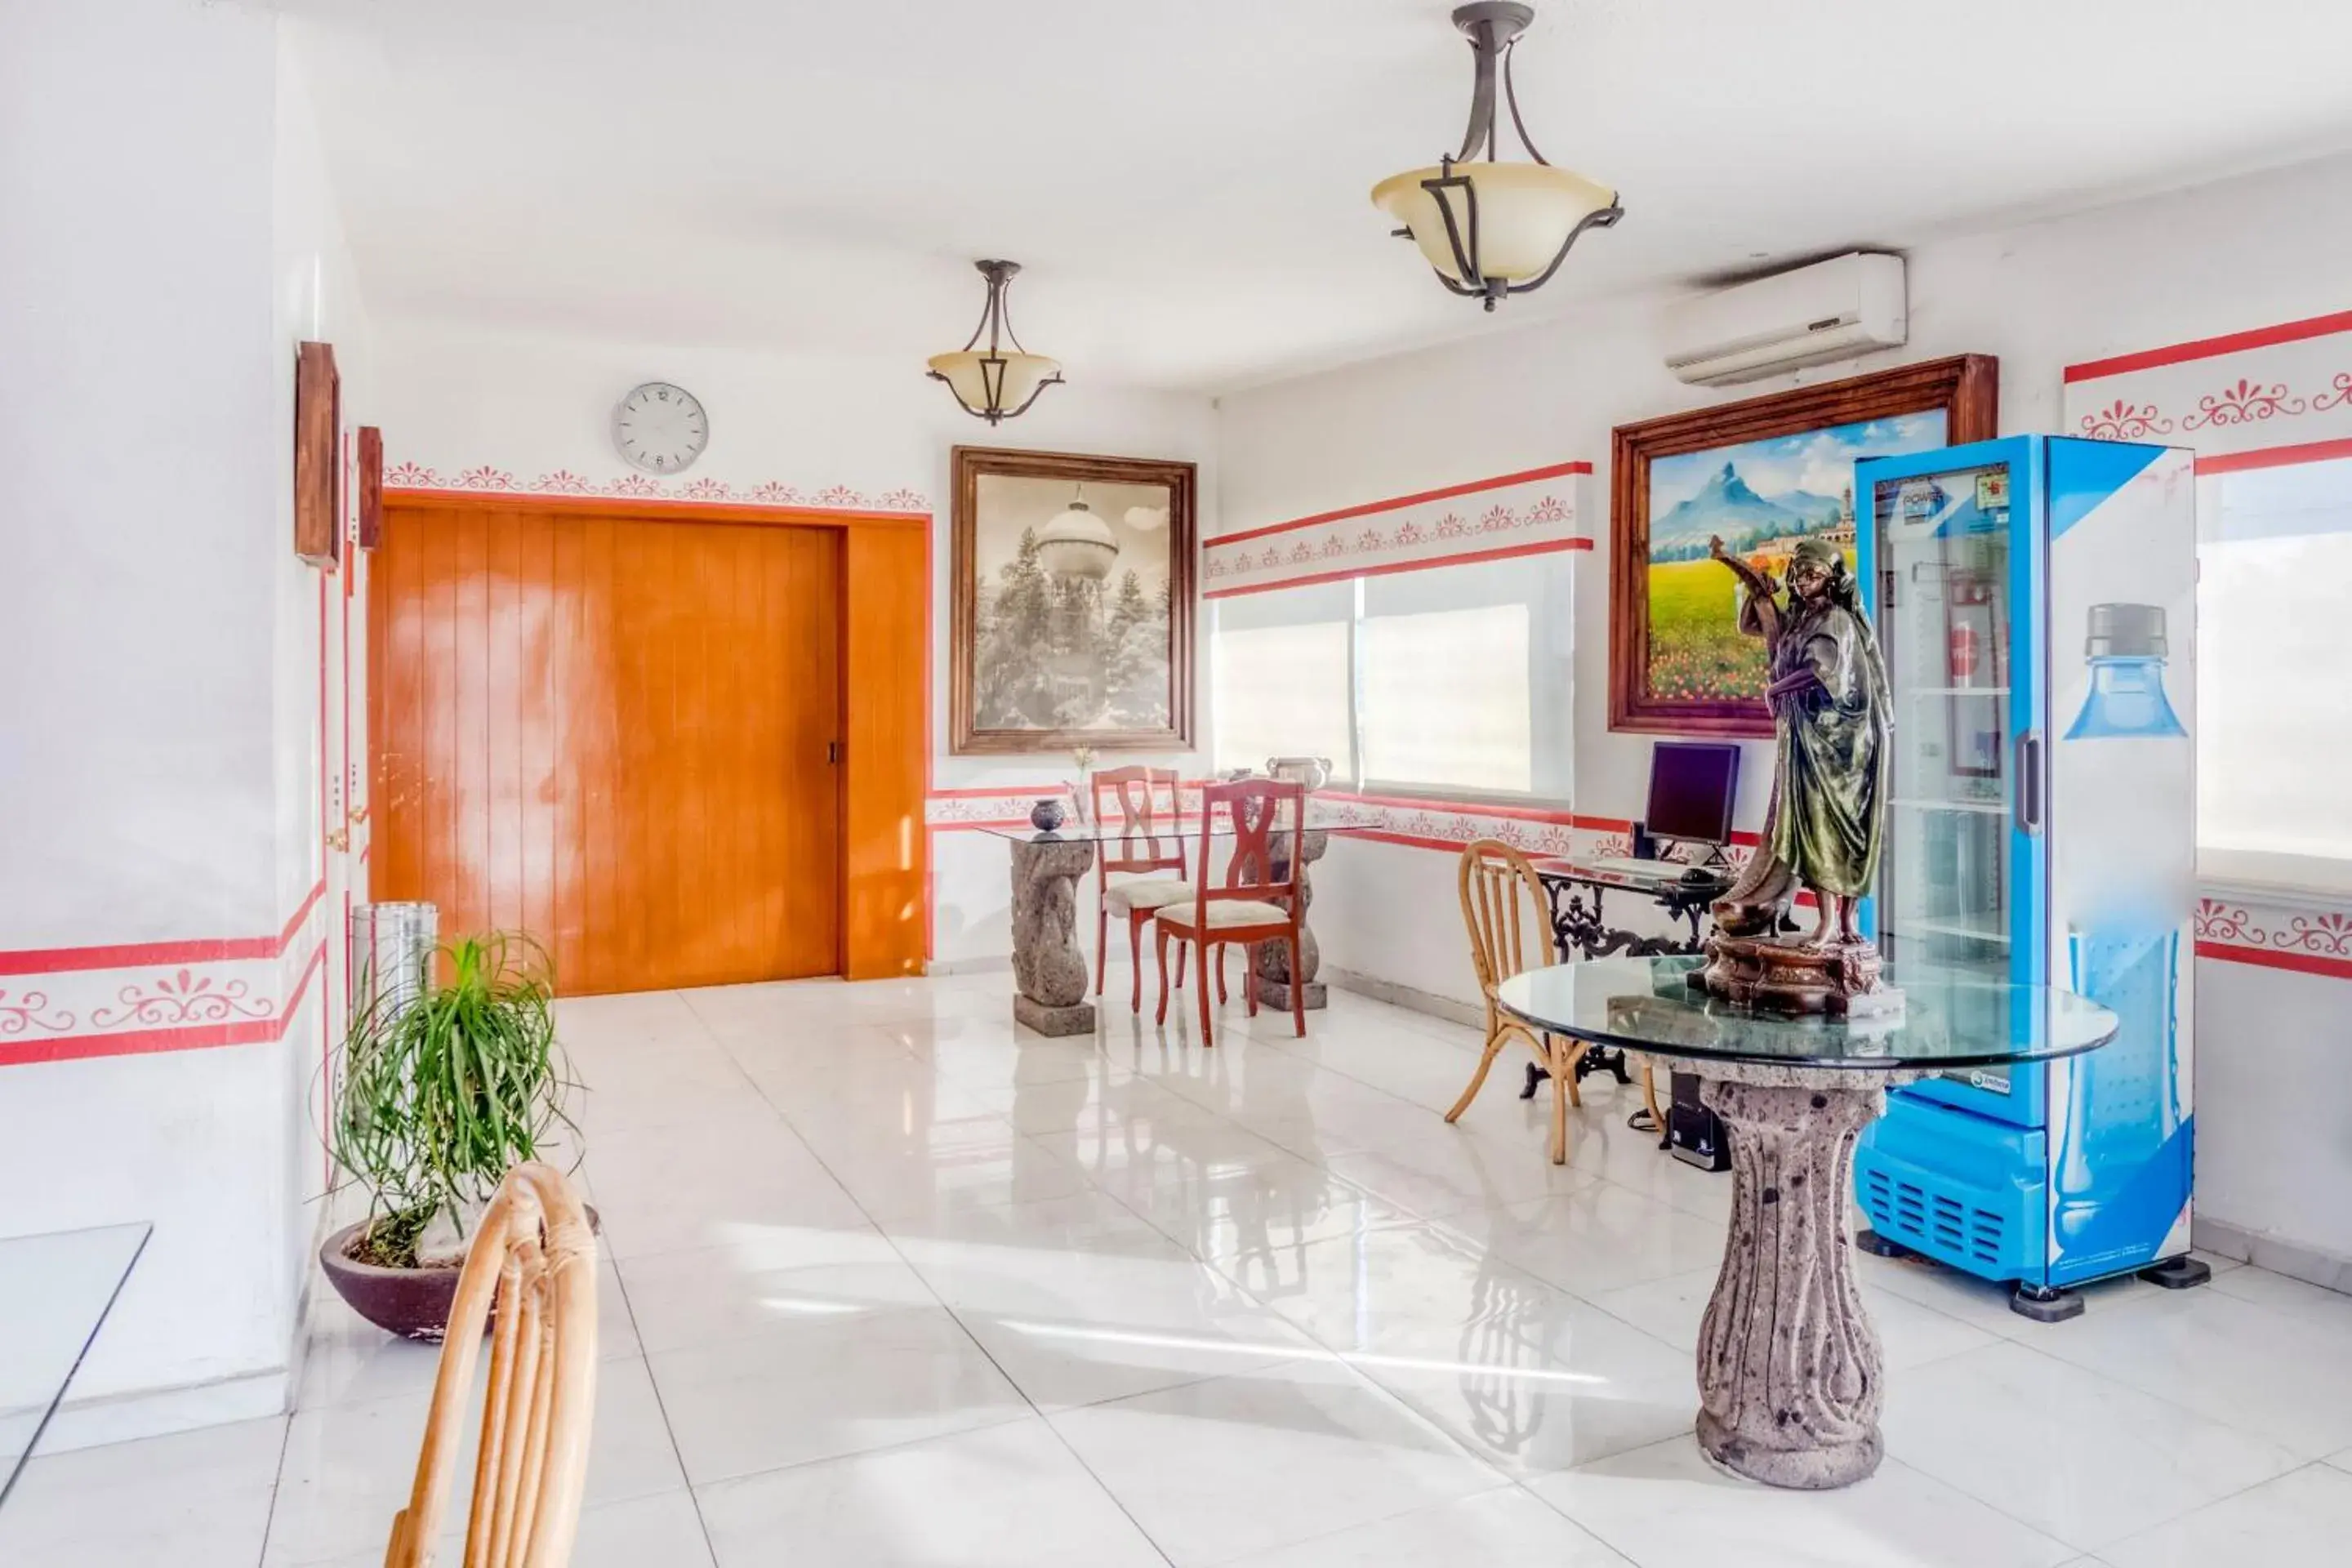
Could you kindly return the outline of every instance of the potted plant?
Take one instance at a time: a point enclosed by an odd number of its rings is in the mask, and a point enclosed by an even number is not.
[[[543,1157],[546,1142],[560,1129],[576,1133],[565,1100],[577,1088],[555,1034],[551,988],[544,952],[527,938],[496,934],[442,946],[436,953],[449,979],[405,997],[388,988],[362,1004],[334,1063],[336,1091],[326,1142],[340,1175],[332,1189],[356,1184],[369,1194],[367,1217],[330,1236],[321,1249],[321,1266],[343,1300],[370,1322],[411,1338],[437,1341],[446,1327],[473,1220],[514,1163]]]

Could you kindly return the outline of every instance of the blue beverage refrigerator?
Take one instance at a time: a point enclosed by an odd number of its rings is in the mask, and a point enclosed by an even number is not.
[[[2191,1185],[2196,526],[2192,454],[2179,448],[2021,436],[1857,465],[1858,577],[1885,652],[1895,706],[1885,851],[1865,916],[1898,987],[1905,967],[1959,968],[2064,987],[2091,996],[2119,1015],[2117,1037],[2088,1056],[2032,1067],[1939,1076],[1897,1090],[1857,1148],[1855,1184],[1874,1251],[1909,1251],[2015,1288],[2011,1305],[2030,1316],[2053,1320],[2082,1310],[2070,1286],[2137,1269],[2168,1285],[2196,1283],[2203,1269],[2188,1258]],[[2010,1026],[1989,1004],[1988,1032]]]

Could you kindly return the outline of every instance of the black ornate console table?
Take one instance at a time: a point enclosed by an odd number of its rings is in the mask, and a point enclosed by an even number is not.
[[[1622,955],[1643,957],[1696,953],[1700,952],[1703,919],[1713,901],[1730,887],[1737,871],[1728,866],[1694,866],[1680,861],[1622,858],[1538,858],[1532,863],[1547,896],[1556,952],[1562,963]],[[1626,928],[1610,927],[1603,916],[1603,897],[1612,889],[1645,898],[1687,926],[1689,936],[1643,935]],[[1621,1084],[1631,1082],[1622,1051],[1597,1045],[1579,1058],[1577,1079],[1595,1071],[1610,1072]],[[1542,1068],[1530,1066],[1521,1098],[1531,1098],[1547,1074]],[[1632,1123],[1637,1131],[1660,1132],[1646,1110],[1635,1112]]]

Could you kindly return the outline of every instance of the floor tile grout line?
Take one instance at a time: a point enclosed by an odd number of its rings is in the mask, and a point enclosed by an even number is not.
[[[1977,1346],[1927,1364],[1946,1364],[1965,1356],[1979,1356],[2012,1347],[2038,1358],[2053,1363],[2125,1393],[2165,1405],[2194,1422],[2221,1429],[2242,1439],[2288,1454],[2292,1461],[2285,1468],[2137,1528],[2125,1535],[2095,1544],[2080,1543],[2061,1535],[2054,1530],[2022,1519],[2003,1505],[1897,1451],[1890,1442],[1886,1454],[1910,1468],[2021,1525],[2083,1553],[2094,1555],[2141,1533],[2179,1522],[2201,1510],[2229,1500],[2301,1469],[2327,1463],[2325,1458],[2308,1458],[2280,1441],[2250,1432],[2148,1390],[2068,1360],[2026,1342],[1997,1335],[1991,1344]]]
[[[823,1156],[811,1151],[829,1178],[840,1187],[892,1253],[931,1297],[940,1310],[945,1312],[957,1330],[1028,1409],[1031,1416],[1036,1419],[1067,1452],[1101,1492],[1129,1523],[1150,1549],[1172,1568],[1172,1560],[1131,1512],[1124,1502],[1079,1456],[1025,1388],[1009,1373],[932,1281],[905,1251],[898,1240],[850,1190]],[[937,1434],[921,1441],[936,1441],[965,1434]],[[964,1429],[970,1431],[991,1429],[983,1426]],[[765,1096],[755,1082],[754,1090]],[[837,1459],[850,1456],[833,1456]],[[1003,1425],[1008,1423],[994,1423],[990,1426]]]
[[[268,1562],[269,1545],[277,1525],[278,1510],[291,1440],[291,1435],[299,1400],[299,1389],[290,1389],[289,1396],[289,1407],[284,1416],[279,1440],[278,1459],[272,1473],[269,1505],[265,1514],[263,1529],[255,1562],[257,1565]],[[304,1332],[310,1332],[306,1324]]]
[[[1168,1560],[1168,1552],[1134,1516],[1125,1502],[1080,1456],[1055,1422],[1053,1415],[1077,1409],[1091,1408],[1229,1379],[1258,1376],[1307,1361],[1337,1365],[1344,1369],[1351,1381],[1351,1386],[1369,1393],[1374,1399],[1399,1413],[1415,1426],[1459,1457],[1466,1458],[1496,1477],[1496,1485],[1490,1491],[1509,1484],[1514,1479],[1491,1460],[1461,1443],[1417,1409],[1356,1367],[1349,1359],[1347,1353],[1327,1343],[1269,1307],[1252,1291],[1189,1246],[1182,1238],[1171,1234],[1096,1179],[1094,1173],[1079,1166],[1078,1173],[1087,1182],[1087,1191],[1098,1194],[1115,1206],[1129,1214],[1155,1234],[1164,1237],[1195,1266],[1206,1268],[1227,1281],[1237,1295],[1257,1310],[1268,1313],[1275,1319],[1284,1323],[1323,1353],[1319,1358],[1294,1358],[1247,1370],[1214,1373],[1128,1394],[1115,1396],[1082,1405],[1066,1406],[1049,1414],[1018,1384],[971,1331],[959,1310],[940,1294],[939,1289],[905,1252],[891,1231],[851,1192],[829,1162],[812,1147],[811,1152],[830,1177],[845,1192],[871,1226],[880,1235],[902,1265],[909,1269],[956,1324],[966,1338],[1031,1410],[1047,1427],[1096,1484],[1163,1559]],[[754,1090],[772,1110],[790,1126],[791,1118],[767,1096],[763,1089],[746,1075]],[[1354,1184],[1328,1171],[1326,1174],[1353,1189]],[[1234,1126],[1239,1126],[1212,1109],[1203,1107],[1212,1115]],[[991,1205],[983,1206],[1017,1206],[1022,1200],[1016,1198],[1003,1205]],[[821,1463],[824,1460],[810,1460],[802,1463]],[[936,1437],[919,1441],[937,1441]],[[956,1434],[943,1434],[940,1436],[950,1436]],[[833,1456],[837,1459],[847,1456]]]
[[[632,1333],[639,1336],[639,1358],[645,1364],[648,1386],[652,1391],[672,1455],[677,1464],[679,1477],[696,1515],[698,1529],[702,1537],[709,1558],[715,1566],[719,1562],[718,1547],[703,1511],[701,1499],[688,1471],[683,1448],[670,1417],[660,1383],[654,1373],[652,1354],[646,1350],[628,1296],[626,1284],[615,1262],[615,1287],[621,1295],[624,1310],[629,1314]]]

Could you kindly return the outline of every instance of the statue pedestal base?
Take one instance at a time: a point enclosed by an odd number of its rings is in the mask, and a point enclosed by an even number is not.
[[[1717,934],[1707,940],[1706,966],[1690,973],[1690,983],[1738,1005],[1782,1013],[1860,1017],[1881,1016],[1902,1008],[1901,992],[1880,988],[1881,958],[1874,945],[1867,942],[1834,942],[1819,947],[1767,937],[1739,937]]]

